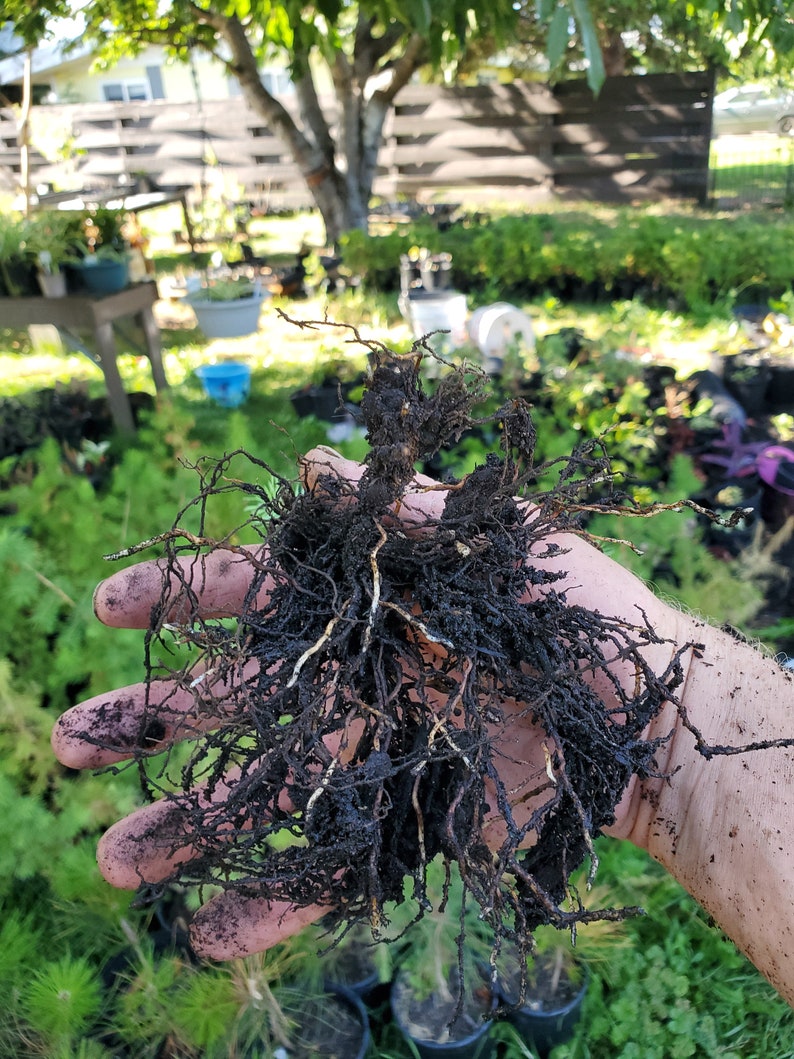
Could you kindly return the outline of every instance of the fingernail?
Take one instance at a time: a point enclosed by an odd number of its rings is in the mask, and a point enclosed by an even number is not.
[[[105,582],[103,580],[98,583],[95,588],[93,593],[92,600],[92,607],[95,617],[99,618],[97,607],[98,595],[103,586]]]

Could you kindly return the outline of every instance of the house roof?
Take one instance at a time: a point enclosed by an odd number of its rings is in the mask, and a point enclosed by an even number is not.
[[[91,54],[91,49],[87,44],[61,40],[48,43],[35,48],[32,54],[32,74],[35,79],[51,71],[82,59]],[[24,51],[20,51],[0,61],[0,84],[13,84],[21,82],[23,76],[25,56]]]

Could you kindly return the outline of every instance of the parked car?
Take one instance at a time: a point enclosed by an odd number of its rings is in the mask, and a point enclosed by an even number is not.
[[[733,87],[716,95],[713,104],[713,135],[737,134],[757,131],[776,132],[782,135],[792,134],[794,130],[794,91],[776,91],[765,85],[752,84]]]

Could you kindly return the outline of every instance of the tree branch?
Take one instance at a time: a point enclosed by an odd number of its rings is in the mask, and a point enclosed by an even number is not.
[[[373,34],[374,19],[366,19],[360,14],[357,26],[354,43],[354,66],[356,79],[362,87],[375,70],[378,62],[394,48],[404,36],[404,28],[397,23],[391,23],[378,38]]]
[[[258,64],[244,27],[236,16],[213,15],[210,23],[225,40],[231,50],[231,59],[226,61],[227,68],[237,77],[246,96],[264,118],[288,143],[295,161],[308,182],[314,174],[327,169],[327,159],[319,144],[313,144],[299,128],[291,114],[264,86],[260,78]]]
[[[373,94],[373,99],[377,96],[383,105],[390,105],[399,91],[407,84],[414,73],[423,63],[424,57],[425,39],[419,34],[413,34],[409,40],[403,53],[396,61],[391,68],[391,80],[385,88],[376,90]]]
[[[335,149],[334,141],[331,135],[328,123],[320,105],[313,76],[306,65],[307,72],[296,80],[295,84],[301,115],[328,167],[332,167],[334,163]]]

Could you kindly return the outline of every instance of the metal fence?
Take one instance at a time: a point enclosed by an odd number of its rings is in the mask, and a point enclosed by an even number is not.
[[[749,206],[794,207],[794,136],[757,133],[748,134],[721,137],[712,141],[709,164],[709,202],[714,208],[733,209]]]

